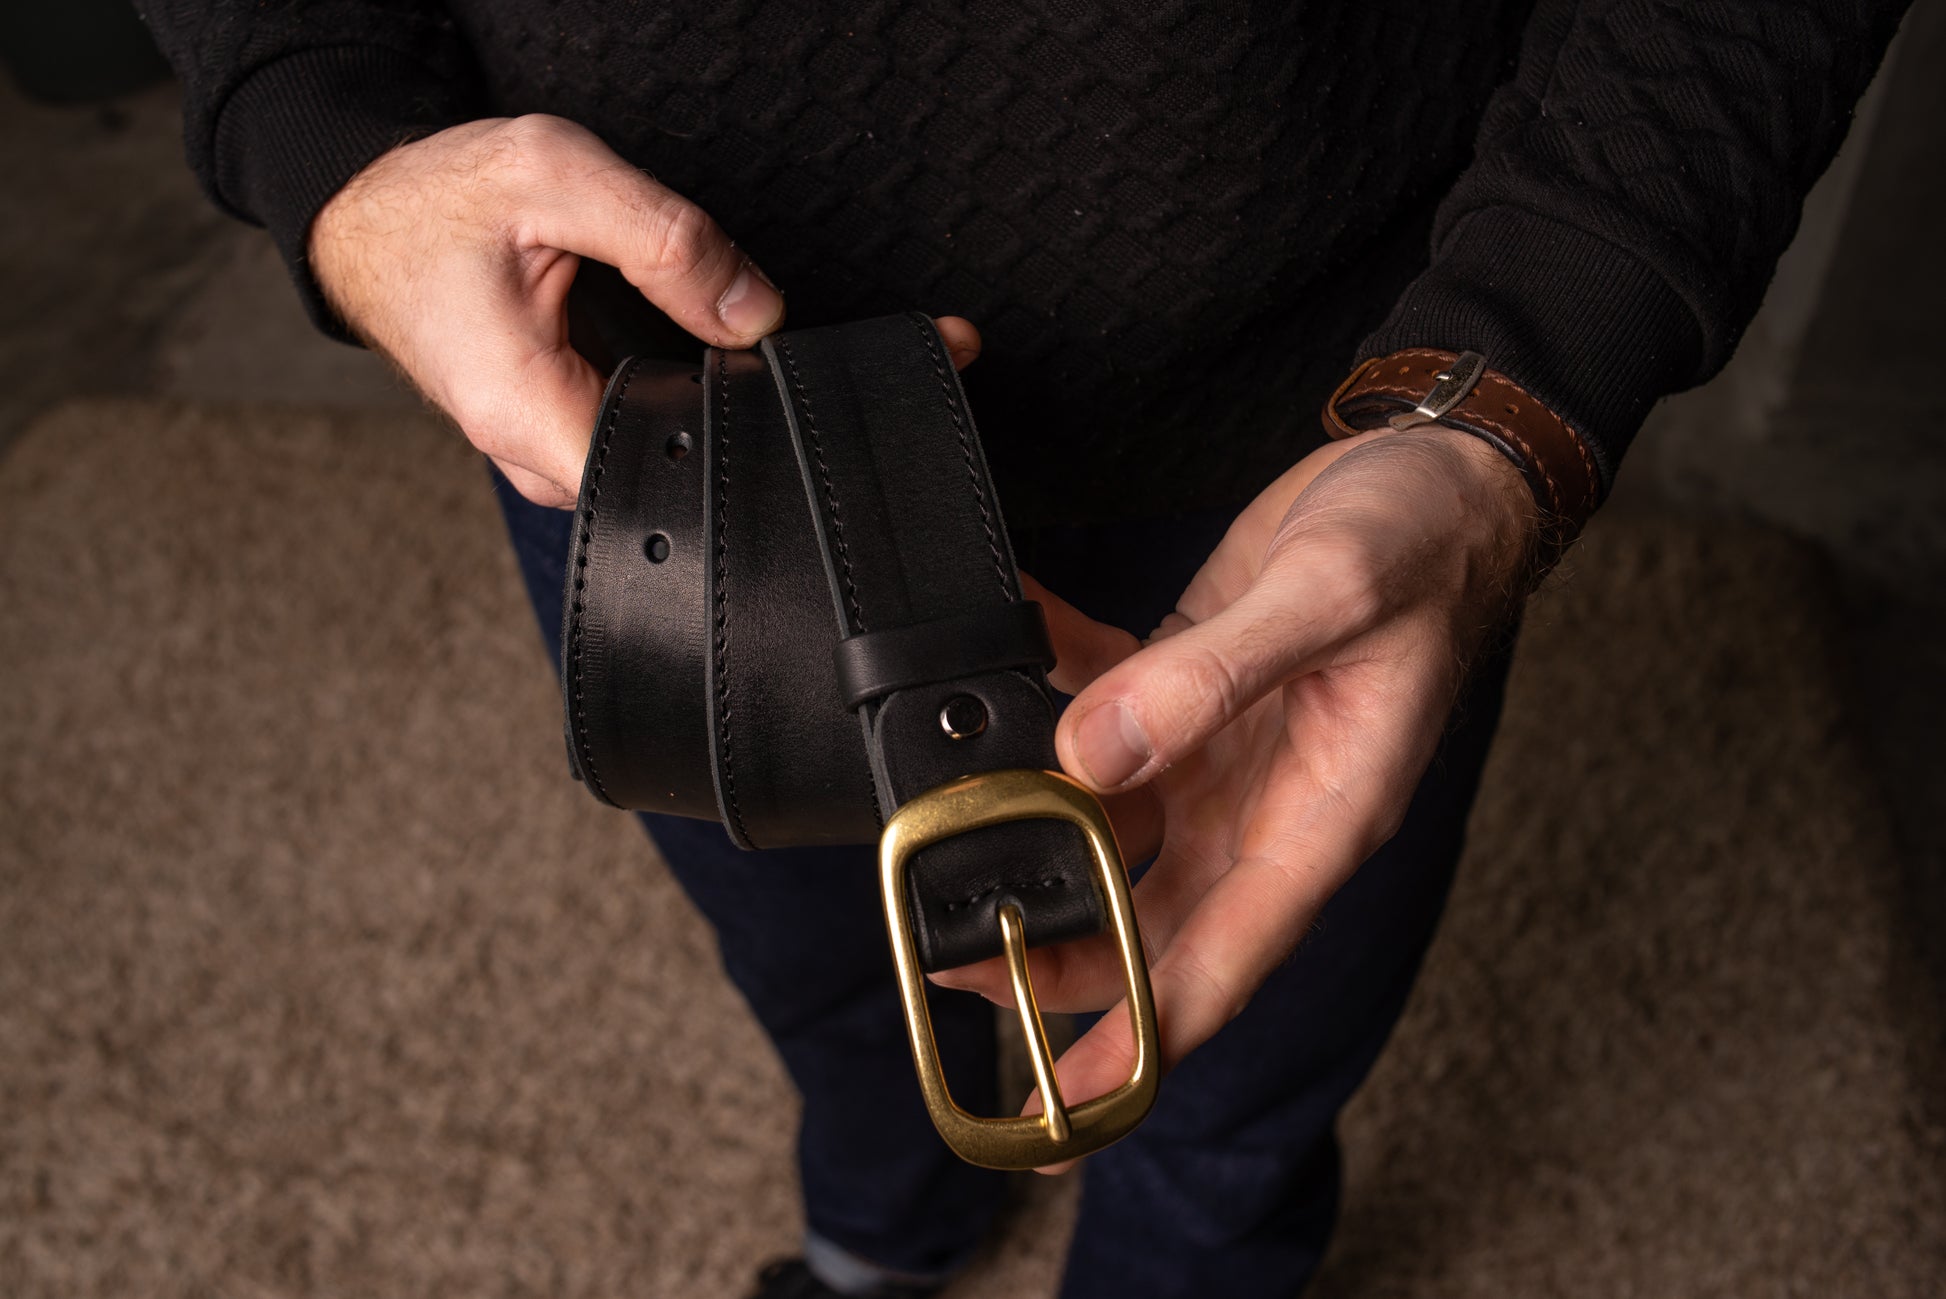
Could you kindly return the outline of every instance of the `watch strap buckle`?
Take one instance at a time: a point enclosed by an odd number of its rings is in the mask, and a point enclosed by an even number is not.
[[[1453,362],[1434,376],[1435,384],[1412,410],[1391,416],[1387,422],[1393,429],[1402,431],[1437,422],[1462,402],[1476,387],[1486,368],[1485,358],[1480,352],[1468,351],[1459,354]]]

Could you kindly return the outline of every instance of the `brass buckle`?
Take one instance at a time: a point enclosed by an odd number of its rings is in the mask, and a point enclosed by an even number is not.
[[[910,799],[888,820],[881,835],[879,858],[883,900],[911,1047],[925,1103],[942,1138],[959,1157],[973,1164],[1004,1170],[1032,1169],[1094,1153],[1126,1135],[1146,1116],[1156,1097],[1159,1074],[1159,1042],[1154,1004],[1123,862],[1105,811],[1092,793],[1060,773],[1010,769],[961,778]],[[1069,1108],[1060,1095],[1053,1058],[1028,975],[1023,917],[1016,905],[1002,905],[999,918],[1013,991],[1044,1108],[1042,1115],[984,1118],[960,1109],[948,1090],[925,998],[925,985],[908,904],[908,862],[920,849],[956,835],[1004,822],[1041,818],[1068,821],[1082,830],[1094,861],[1125,974],[1126,999],[1137,1050],[1129,1078],[1109,1093]]]

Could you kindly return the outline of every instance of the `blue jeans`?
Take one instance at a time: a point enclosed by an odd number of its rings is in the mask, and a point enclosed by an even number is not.
[[[1062,1292],[1064,1299],[1294,1295],[1317,1268],[1333,1226],[1340,1189],[1334,1118],[1375,1060],[1401,1010],[1447,897],[1468,812],[1501,706],[1506,653],[1479,665],[1399,833],[1330,901],[1313,933],[1235,1020],[1167,1077],[1153,1113],[1134,1135],[1087,1161],[1082,1203]],[[966,1260],[984,1233],[1004,1191],[1001,1176],[960,1163],[935,1136],[915,1083],[878,906],[873,850],[865,846],[739,852],[714,823],[647,815],[641,818],[683,888],[715,928],[725,969],[770,1036],[805,1102],[798,1156],[807,1221],[815,1236],[892,1272],[941,1277]],[[1014,535],[1021,567],[1093,616],[1144,634],[1159,622],[1228,525],[1227,512],[1115,525],[1029,529]],[[495,477],[524,578],[556,662],[569,515],[526,502]],[[994,1022],[990,1006],[967,993],[935,992],[934,1020],[957,1096],[975,1113],[994,1107]]]

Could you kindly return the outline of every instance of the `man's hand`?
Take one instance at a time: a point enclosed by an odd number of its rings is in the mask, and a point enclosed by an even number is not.
[[[1239,518],[1146,646],[1040,590],[1060,657],[1054,684],[1078,694],[1060,724],[1056,746],[1068,773],[1105,795],[1129,861],[1157,856],[1134,895],[1155,993],[1166,1069],[1222,1028],[1302,939],[1326,901],[1397,828],[1441,735],[1468,661],[1519,602],[1537,530],[1533,500],[1519,473],[1490,446],[1464,433],[1431,429],[1367,434],[1322,448],[1272,484]],[[1096,1010],[1119,1001],[1122,972],[1106,937],[1031,953],[1033,985],[1045,1009]],[[1134,1047],[1125,1012],[1116,1008],[1061,1058],[1058,1077],[1069,1102],[1102,1094],[1128,1075]],[[1011,1004],[1006,970],[997,960],[934,976]]]
[[[530,499],[544,504],[572,506],[604,380],[569,345],[564,303],[582,255],[611,264],[671,319],[704,342],[733,349],[751,346],[782,323],[784,298],[704,211],[616,156],[589,131],[557,117],[530,116],[463,124],[394,149],[367,166],[327,204],[313,224],[309,248],[312,269],[335,309],[369,344],[386,353]],[[957,363],[964,364],[978,349],[978,336],[962,321],[948,319],[940,326]]]

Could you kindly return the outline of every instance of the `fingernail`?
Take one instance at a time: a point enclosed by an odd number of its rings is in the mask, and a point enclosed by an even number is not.
[[[724,325],[737,334],[748,336],[760,336],[767,333],[780,322],[784,308],[783,297],[752,264],[746,262],[729,289],[724,294],[717,304],[717,312]]]
[[[1152,746],[1131,711],[1117,701],[1100,705],[1081,720],[1076,733],[1077,756],[1096,788],[1106,790],[1118,786],[1137,773],[1153,754]]]

